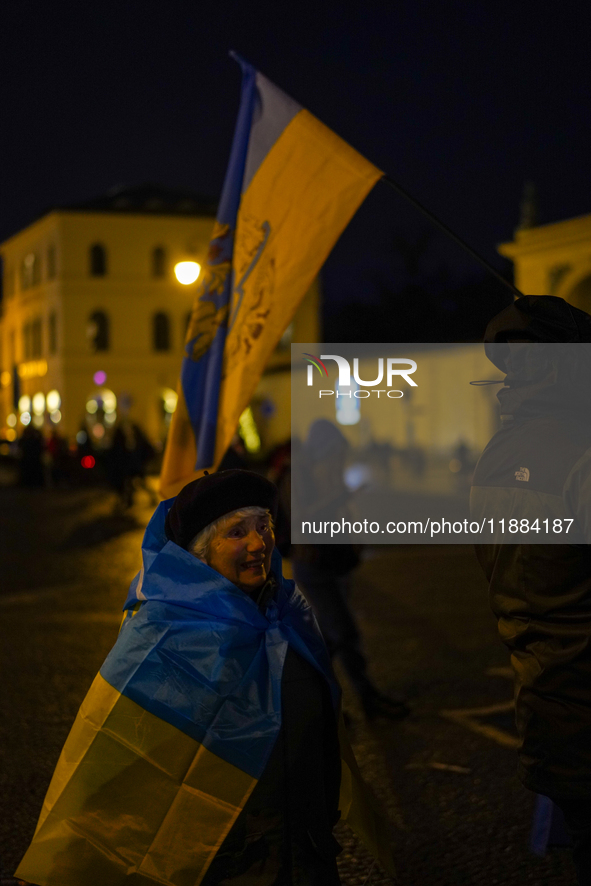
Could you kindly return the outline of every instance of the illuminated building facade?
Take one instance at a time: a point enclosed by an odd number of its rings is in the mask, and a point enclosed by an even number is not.
[[[151,186],[120,189],[86,203],[55,209],[0,245],[3,268],[2,315],[0,321],[0,435],[14,439],[30,421],[47,432],[53,427],[72,440],[83,426],[99,444],[122,414],[139,424],[155,444],[164,439],[174,406],[186,328],[197,281],[184,286],[175,276],[174,267],[183,261],[204,264],[216,206],[190,193]],[[263,445],[273,445],[275,434],[289,436],[289,409],[285,410],[285,390],[289,391],[289,335],[307,335],[299,340],[315,340],[318,327],[318,291],[315,285],[304,301],[292,327],[270,363],[271,378],[254,400],[255,410],[262,403]]]
[[[517,229],[513,242],[502,244],[498,251],[512,260],[515,268],[515,284],[522,293],[535,295],[542,294],[559,296],[580,309],[591,313],[591,214],[554,223]]]

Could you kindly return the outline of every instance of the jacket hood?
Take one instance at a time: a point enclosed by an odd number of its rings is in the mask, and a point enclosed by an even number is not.
[[[485,352],[494,365],[506,373],[504,386],[498,394],[504,419],[519,413],[520,417],[547,412],[549,408],[572,413],[576,409],[591,410],[591,316],[555,296],[524,296],[505,309],[490,321],[485,332]]]

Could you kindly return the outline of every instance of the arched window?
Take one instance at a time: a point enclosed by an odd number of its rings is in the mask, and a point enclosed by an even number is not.
[[[159,312],[153,315],[153,347],[155,351],[168,351],[170,348],[170,321],[168,315],[163,312]]]
[[[158,278],[165,277],[167,271],[166,252],[165,248],[161,246],[157,246],[152,251],[152,276]]]
[[[107,256],[106,249],[102,243],[96,243],[91,246],[89,251],[90,267],[90,276],[105,276],[107,273]]]
[[[109,350],[110,345],[109,326],[109,319],[107,315],[104,311],[99,310],[93,312],[89,317],[87,328],[87,336],[91,349],[96,352]]]

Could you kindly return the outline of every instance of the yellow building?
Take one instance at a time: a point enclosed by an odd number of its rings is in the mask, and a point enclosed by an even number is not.
[[[216,207],[190,193],[151,186],[120,189],[82,204],[56,209],[0,245],[3,267],[3,294],[0,327],[0,435],[12,438],[30,421],[47,432],[53,426],[71,440],[84,425],[98,442],[108,438],[109,427],[124,413],[143,428],[155,443],[163,440],[174,404],[186,329],[196,284],[182,285],[172,270],[179,261],[204,262]],[[290,339],[314,340],[318,333],[318,287],[312,288],[271,362],[269,378],[263,381],[254,402],[260,416],[263,445],[268,447],[289,435],[289,354]]]
[[[518,229],[513,242],[501,244],[498,251],[513,260],[515,269],[515,284],[523,294],[559,296],[575,306],[591,313],[591,214],[554,223]]]

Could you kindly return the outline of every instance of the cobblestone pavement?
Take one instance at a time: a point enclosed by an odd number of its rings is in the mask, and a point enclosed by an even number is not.
[[[486,589],[471,548],[445,546],[374,549],[359,569],[351,599],[361,627],[372,675],[382,691],[408,698],[413,714],[401,722],[365,722],[342,673],[345,707],[351,718],[350,736],[362,772],[386,810],[390,822],[397,875],[394,882],[374,862],[345,825],[337,826],[336,836],[344,849],[338,861],[344,886],[432,886],[546,884],[570,886],[576,881],[567,850],[555,850],[542,859],[531,854],[528,845],[534,799],[516,780],[508,659],[496,636],[496,628],[487,603]],[[114,510],[114,498],[104,490],[43,491],[0,488],[0,674],[0,884],[7,883],[30,839],[55,762],[85,692],[117,635],[121,603],[138,565],[142,532],[150,513],[148,498],[142,498],[129,514]]]

